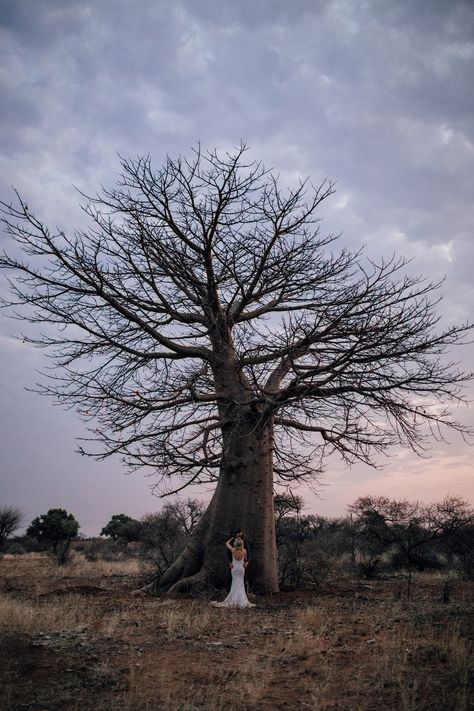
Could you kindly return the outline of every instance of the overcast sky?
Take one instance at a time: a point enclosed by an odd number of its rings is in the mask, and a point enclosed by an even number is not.
[[[337,181],[337,192],[324,210],[323,231],[343,234],[342,240],[354,247],[364,244],[370,257],[395,252],[413,259],[410,269],[436,280],[445,276],[441,314],[444,322],[473,318],[474,147],[474,3],[452,0],[211,0],[0,0],[1,104],[0,159],[0,198],[9,201],[16,186],[32,210],[52,225],[72,229],[84,223],[75,187],[92,194],[102,184],[112,186],[119,169],[118,156],[150,154],[157,169],[166,155],[188,154],[198,139],[205,148],[229,149],[245,140],[253,156],[279,172],[283,184],[310,175],[316,183],[326,177]],[[52,507],[64,507],[76,515],[85,534],[96,534],[114,512],[137,516],[160,508],[163,501],[150,495],[151,480],[138,473],[128,476],[119,460],[98,463],[74,453],[82,427],[74,412],[53,407],[50,401],[23,389],[36,381],[35,371],[45,365],[44,355],[13,339],[21,325],[0,316],[1,474],[0,503],[21,506],[28,521]],[[434,501],[451,492],[474,500],[472,457],[474,449],[452,435],[449,443],[434,443],[429,459],[419,460],[406,451],[396,451],[381,472],[358,466],[350,470],[331,459],[319,498],[302,490],[309,511],[334,517],[359,495],[376,494]],[[468,346],[455,352],[468,370],[474,367],[474,348]],[[465,423],[474,423],[472,407],[455,413]]]

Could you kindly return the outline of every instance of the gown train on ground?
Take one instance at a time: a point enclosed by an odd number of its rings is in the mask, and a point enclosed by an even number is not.
[[[255,607],[248,599],[246,593],[244,580],[245,572],[244,560],[237,560],[234,558],[232,562],[233,566],[231,573],[232,573],[232,582],[230,591],[226,598],[221,602],[211,602],[211,605],[218,607]]]

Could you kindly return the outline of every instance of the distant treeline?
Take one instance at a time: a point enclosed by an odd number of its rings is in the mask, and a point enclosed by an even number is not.
[[[340,518],[330,518],[304,513],[304,500],[299,496],[288,493],[275,496],[275,520],[279,558],[280,585],[284,588],[300,588],[317,586],[330,576],[355,575],[369,579],[379,576],[417,571],[449,570],[466,579],[474,579],[474,511],[461,497],[449,496],[429,506],[422,503],[371,496],[361,497],[348,507],[348,515]],[[89,560],[112,559],[127,556],[136,556],[152,564],[155,572],[160,574],[173,562],[186,543],[204,510],[204,504],[194,499],[166,504],[160,512],[146,515],[138,520],[124,514],[115,514],[101,531],[102,538],[77,539],[78,521],[61,509],[55,509],[34,520],[28,529],[29,535],[12,537],[3,541],[3,553],[21,554],[33,551],[55,550],[57,556],[66,549],[66,560],[70,545],[60,545],[60,537],[53,541],[41,531],[41,522],[51,522],[54,513],[54,523],[66,529],[66,537],[74,549],[83,553]],[[252,565],[252,542],[248,540],[249,558]]]

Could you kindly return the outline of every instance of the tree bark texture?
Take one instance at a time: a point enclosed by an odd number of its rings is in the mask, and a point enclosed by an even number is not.
[[[189,543],[175,562],[158,581],[158,591],[180,592],[197,590],[212,587],[220,589],[229,587],[230,582],[229,553],[225,546],[226,540],[237,530],[243,530],[249,554],[249,565],[247,572],[250,590],[256,593],[269,593],[278,591],[277,558],[273,500],[272,421],[264,423],[257,417],[248,416],[225,432],[225,445],[220,477],[212,500],[196,528]]]

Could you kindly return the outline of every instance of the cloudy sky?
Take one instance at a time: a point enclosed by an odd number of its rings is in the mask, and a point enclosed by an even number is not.
[[[0,0],[1,105],[0,158],[0,198],[9,202],[14,185],[36,213],[52,225],[70,229],[84,224],[75,187],[90,193],[115,181],[119,169],[118,156],[150,154],[157,168],[167,155],[187,154],[198,139],[207,148],[230,148],[245,140],[255,157],[280,173],[283,184],[310,175],[316,183],[326,177],[337,181],[337,193],[324,210],[323,230],[343,234],[342,240],[355,248],[364,243],[369,256],[397,253],[413,259],[410,269],[436,280],[445,277],[440,313],[444,322],[472,319],[473,296],[474,162],[474,5],[467,0],[219,0]],[[65,507],[76,515],[85,534],[96,534],[114,512],[138,516],[161,507],[162,501],[149,493],[152,481],[139,473],[127,475],[119,460],[100,463],[75,455],[76,437],[84,433],[77,416],[28,391],[45,362],[43,352],[33,350],[13,338],[22,326],[0,316],[1,477],[0,504],[20,505],[28,520],[54,506]],[[452,434],[449,443],[434,442],[429,459],[419,460],[406,451],[396,451],[380,472],[360,466],[347,470],[336,460],[330,461],[319,497],[301,490],[310,512],[339,516],[357,496],[369,493],[434,501],[451,492],[474,501],[471,448]],[[468,370],[474,367],[474,348],[468,345],[455,353]],[[473,408],[455,413],[466,423],[474,424]]]

